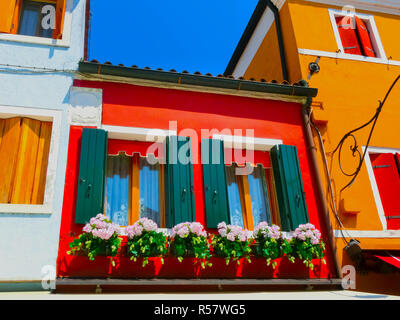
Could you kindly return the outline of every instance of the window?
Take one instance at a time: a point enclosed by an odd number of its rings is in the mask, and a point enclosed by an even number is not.
[[[47,170],[52,129],[52,122],[43,121],[22,117],[15,117],[6,119],[0,119],[0,204],[43,204],[44,200]]]
[[[334,31],[339,49],[342,53],[356,55],[373,58],[385,58],[385,54],[380,39],[374,20],[373,16],[358,14],[343,15],[343,13],[333,10],[329,11]]]
[[[225,167],[226,172],[229,208],[231,223],[251,230],[262,221],[266,221],[270,224],[280,224],[277,214],[278,209],[275,207],[271,207],[270,198],[273,204],[276,204],[275,194],[274,186],[271,180],[271,172],[272,168],[266,168],[261,164],[254,166],[251,174],[247,175],[235,175],[237,164],[233,164]],[[267,182],[267,177],[269,178]]]
[[[165,227],[164,214],[164,169],[163,164],[157,163],[153,165],[154,161],[148,161],[153,157],[149,156],[141,156],[138,152],[129,157],[124,153],[116,155],[108,155],[106,172],[105,213],[114,222],[122,226],[126,226],[135,222],[140,218],[146,217],[156,222],[158,226]],[[109,139],[109,143],[114,142]]]
[[[292,231],[300,224],[308,222],[308,215],[296,147],[281,145],[273,147],[270,152],[260,151],[254,151],[254,161],[252,173],[245,175],[236,175],[237,163],[225,163],[227,152],[232,152],[232,149],[225,149],[223,141],[215,139],[202,139],[202,160],[207,224],[208,228],[216,228],[219,222],[223,221],[244,227],[251,231],[261,220],[280,225],[284,231]]]
[[[75,223],[84,224],[100,212],[105,213],[113,221],[123,226],[132,224],[142,217],[147,217],[157,222],[160,227],[172,228],[176,224],[187,221],[195,221],[193,177],[192,160],[185,164],[177,161],[179,152],[187,146],[187,155],[191,158],[191,142],[190,138],[173,136],[165,138],[165,145],[159,142],[159,149],[155,148],[155,155],[147,154],[149,145],[155,145],[149,142],[108,139],[108,134],[105,130],[84,128],[82,134],[78,184]],[[158,154],[158,150],[166,150],[165,156]]]
[[[47,38],[61,39],[62,37],[63,28],[66,4],[66,0],[49,0],[45,1],[27,0],[2,0],[0,6],[0,32],[3,33],[18,34],[28,36]]]
[[[53,30],[49,23],[44,29],[42,21],[45,19],[46,14],[42,13],[45,6],[49,6],[53,7],[55,14],[55,4],[40,2],[28,1],[24,1],[21,12],[19,22],[18,34],[30,36],[44,37],[48,38],[52,38],[53,34]]]
[[[120,225],[130,225],[142,217],[147,217],[157,222],[159,226],[169,228],[181,222],[196,221],[192,148],[191,138],[186,137],[168,136],[155,148],[153,142],[148,142],[108,139],[108,132],[101,129],[83,128],[81,144],[75,219],[75,223],[84,224],[100,212],[105,214]],[[251,230],[261,221],[266,221],[281,225],[282,231],[292,231],[300,224],[308,222],[308,215],[296,146],[276,145],[268,152],[256,150],[253,170],[249,175],[237,176],[235,170],[237,165],[233,163],[225,163],[225,150],[223,141],[218,139],[201,139],[201,165],[203,172],[206,227],[210,229],[216,228],[220,222],[233,223]],[[155,155],[147,153],[151,145]]]
[[[400,229],[400,203],[398,199],[400,198],[400,153],[370,153],[369,156],[372,166],[374,176],[376,181],[386,220],[388,229]]]

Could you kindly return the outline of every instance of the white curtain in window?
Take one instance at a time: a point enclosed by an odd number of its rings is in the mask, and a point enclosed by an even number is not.
[[[139,217],[141,218],[145,217],[151,219],[156,222],[159,227],[161,222],[160,213],[160,164],[149,164],[146,158],[140,157],[139,164]]]
[[[129,223],[129,181],[131,158],[125,155],[119,155],[117,156],[108,156],[107,163],[106,186],[106,214],[113,222],[126,227]]]
[[[270,210],[266,182],[265,174],[265,170],[261,164],[253,170],[252,174],[248,175],[249,188],[252,208],[254,226],[258,225],[261,221],[266,221],[271,225]]]
[[[225,166],[226,172],[227,188],[229,208],[231,221],[231,224],[240,226],[244,227],[243,215],[240,194],[237,177],[235,174],[235,170],[236,166],[232,164],[232,166]]]

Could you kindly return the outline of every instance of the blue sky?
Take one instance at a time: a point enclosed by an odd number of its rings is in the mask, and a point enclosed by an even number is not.
[[[112,3],[114,8],[110,9],[110,1],[94,0],[91,4],[92,19],[91,23],[90,46],[89,59],[95,59],[102,63],[109,61],[114,64],[135,65],[142,68],[147,66],[151,68],[175,69],[179,72],[185,70],[192,73],[198,71],[215,75],[223,73],[240,38],[259,0],[204,0],[200,1],[186,0],[128,0]]]

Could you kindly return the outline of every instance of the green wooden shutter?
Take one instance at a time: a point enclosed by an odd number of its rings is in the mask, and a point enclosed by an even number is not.
[[[271,151],[271,158],[276,186],[282,229],[285,231],[292,231],[300,225],[309,222],[304,190],[298,156],[297,150],[296,146],[280,145],[272,148]]]
[[[192,150],[191,139],[187,137],[179,137],[173,136],[166,139],[166,148],[167,158],[165,183],[166,203],[166,226],[170,228],[179,223],[188,221],[190,222],[195,221],[194,178],[193,180]],[[183,157],[179,157],[180,153]]]
[[[223,141],[212,139],[202,139],[202,161],[204,186],[206,217],[207,227],[210,228],[217,228],[217,225],[224,220],[228,225],[230,222],[230,217],[228,204],[227,191],[224,157],[224,152]]]
[[[79,173],[76,208],[75,219],[75,223],[80,224],[84,224],[99,213],[103,213],[104,207],[104,194],[105,174],[107,150],[107,132],[103,130],[84,128],[82,134]]]

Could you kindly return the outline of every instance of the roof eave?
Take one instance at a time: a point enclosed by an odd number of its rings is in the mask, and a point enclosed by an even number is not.
[[[144,69],[89,62],[82,61],[79,65],[79,72],[89,74],[104,75],[139,79],[171,83],[178,83],[182,85],[189,85],[206,87],[247,91],[282,95],[287,96],[310,97],[315,97],[319,91],[315,88],[311,88],[303,86],[253,81],[221,77],[215,77],[204,75],[199,75],[183,73],[163,71],[148,69]]]

